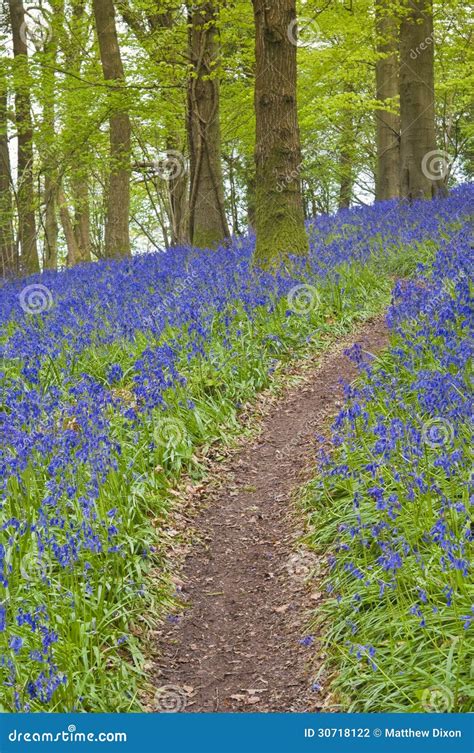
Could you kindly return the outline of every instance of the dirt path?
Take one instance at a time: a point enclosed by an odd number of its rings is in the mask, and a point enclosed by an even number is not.
[[[296,551],[297,524],[302,527],[290,502],[292,493],[309,475],[314,459],[314,437],[325,429],[328,417],[337,412],[342,396],[340,381],[354,379],[356,368],[342,352],[354,342],[373,354],[387,345],[387,332],[382,319],[366,322],[358,331],[323,354],[315,367],[298,386],[283,396],[271,409],[265,419],[258,439],[235,454],[220,488],[206,499],[206,507],[197,517],[196,524],[201,542],[186,559],[183,572],[184,613],[180,618],[167,624],[159,637],[155,655],[159,657],[152,674],[157,693],[154,710],[184,710],[188,712],[293,711],[317,710],[322,704],[317,692],[312,691],[308,663],[314,660],[314,646],[302,644],[308,607],[315,607],[321,595],[314,579],[308,587],[308,554]]]

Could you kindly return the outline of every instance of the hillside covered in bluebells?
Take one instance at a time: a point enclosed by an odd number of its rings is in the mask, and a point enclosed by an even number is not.
[[[330,546],[330,641],[339,645],[345,659],[339,681],[366,708],[388,682],[385,706],[417,708],[421,699],[406,666],[421,674],[432,662],[442,675],[449,658],[446,698],[465,709],[469,671],[464,634],[473,619],[467,590],[469,531],[467,524],[468,485],[468,281],[471,232],[467,221],[474,203],[472,186],[462,186],[444,200],[412,204],[383,203],[317,218],[307,225],[312,247],[308,263],[273,275],[251,266],[252,236],[197,255],[184,249],[47,273],[7,284],[2,291],[2,510],[0,642],[4,708],[22,710],[137,710],[136,686],[142,674],[146,613],[167,611],[170,594],[159,530],[173,501],[168,491],[184,472],[199,480],[203,472],[195,449],[236,430],[240,406],[268,385],[275,368],[316,348],[381,310],[394,294],[388,317],[393,348],[367,372],[363,354],[353,351],[367,373],[359,386],[348,391],[348,403],[335,424],[336,455],[314,500],[320,517],[328,497],[330,516],[322,529],[315,528],[315,541],[339,542]],[[393,678],[393,666],[400,666],[400,677]],[[367,701],[359,690],[367,683]]]
[[[430,753],[464,753],[474,697],[472,547],[472,265],[474,245],[473,34],[468,5],[455,0],[8,0],[0,5],[0,749],[58,742],[101,742],[131,753],[155,753],[157,746],[181,753],[263,750],[302,753],[313,743],[320,751],[401,748],[405,742]],[[160,714],[186,712],[173,724]]]

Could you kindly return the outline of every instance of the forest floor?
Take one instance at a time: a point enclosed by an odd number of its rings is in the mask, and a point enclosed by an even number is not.
[[[342,403],[341,379],[349,383],[358,373],[355,366],[343,352],[356,341],[365,351],[376,354],[387,345],[388,335],[383,316],[363,323],[356,331],[314,358],[296,383],[270,404],[260,424],[257,438],[243,443],[218,472],[218,482],[204,486],[203,504],[194,521],[197,539],[184,561],[181,573],[181,616],[169,619],[155,634],[151,678],[157,693],[149,710],[199,712],[301,712],[328,709],[328,696],[311,688],[317,665],[318,638],[306,636],[310,614],[323,599],[320,566],[315,556],[300,544],[306,522],[294,501],[298,489],[314,475],[317,436],[328,433],[329,419],[337,413]]]

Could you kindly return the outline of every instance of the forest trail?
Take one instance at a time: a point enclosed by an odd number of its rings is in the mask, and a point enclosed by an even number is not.
[[[309,476],[315,460],[315,437],[327,430],[328,418],[336,414],[342,399],[341,379],[350,382],[356,375],[356,368],[343,351],[357,341],[369,353],[377,353],[387,345],[388,336],[383,317],[366,322],[350,335],[333,345],[321,355],[297,386],[290,389],[273,405],[263,421],[258,438],[240,449],[232,458],[217,491],[205,493],[205,506],[195,521],[200,543],[187,556],[181,576],[183,582],[183,615],[175,622],[167,622],[152,649],[155,657],[151,678],[156,691],[154,711],[175,710],[190,712],[291,712],[316,711],[322,707],[322,695],[311,690],[310,659],[314,660],[316,644],[307,647],[303,642],[308,607],[316,607],[322,595],[317,576],[307,578],[315,565],[310,554],[298,549],[297,539],[303,524],[291,502],[292,495]]]

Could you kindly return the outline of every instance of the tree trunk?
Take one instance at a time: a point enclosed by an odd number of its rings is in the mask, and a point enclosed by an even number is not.
[[[398,114],[392,111],[399,106],[396,100],[399,95],[398,40],[398,22],[391,13],[390,0],[375,0],[376,16],[377,51],[380,56],[376,63],[376,99],[382,102],[387,102],[390,109],[379,109],[375,110],[376,126],[376,141],[377,157],[376,180],[376,200],[385,200],[400,196],[400,119]]]
[[[20,261],[20,270],[24,273],[29,274],[39,272],[39,265],[35,211],[35,195],[33,179],[33,134],[31,112],[30,87],[28,65],[27,45],[22,29],[25,17],[23,4],[22,0],[9,0],[10,17],[15,65],[15,111],[18,145],[18,188],[17,192],[19,239],[21,256]]]
[[[442,181],[442,176],[436,175],[436,158],[433,165],[433,154],[436,149],[434,97],[434,66],[432,0],[405,0],[405,13],[401,23],[400,34],[400,110],[401,132],[400,149],[401,171],[401,196],[408,199],[429,198],[436,194],[437,187]]]
[[[68,165],[68,169],[70,196],[74,214],[71,220],[74,231],[77,258],[77,262],[91,262],[90,204],[89,200],[90,159],[86,149],[80,149],[75,151],[73,164]],[[65,29],[62,36],[65,41],[64,53],[66,69],[74,76],[81,77],[82,63],[84,62],[83,51],[88,41],[88,24],[86,12],[85,0],[71,0],[71,17],[68,27],[68,34]],[[66,108],[68,116],[65,126],[65,132],[73,131],[75,125],[74,118],[74,97],[67,100]]]
[[[93,7],[104,79],[109,82],[114,82],[111,86],[111,114],[109,120],[110,144],[110,171],[107,194],[107,213],[105,227],[105,255],[109,258],[130,255],[129,219],[130,205],[130,174],[131,130],[129,115],[123,103],[117,106],[116,101],[125,79],[117,35],[113,0],[93,0]]]
[[[340,179],[338,209],[350,208],[353,194],[354,170],[354,127],[350,101],[341,116],[342,126],[339,143],[339,181]],[[353,85],[345,83],[344,92],[349,94],[353,92]]]
[[[80,252],[76,240],[73,223],[71,219],[65,196],[62,188],[59,188],[58,193],[58,198],[60,217],[63,230],[66,242],[67,250],[67,266],[73,266],[80,261]]]
[[[169,204],[170,208],[171,245],[186,245],[189,241],[189,224],[188,201],[188,184],[187,175],[185,170],[178,170],[176,175],[172,175],[168,181]],[[170,136],[167,140],[167,148],[169,153],[173,153],[176,149],[178,142],[174,137]]]
[[[230,188],[230,203],[232,223],[232,234],[240,234],[238,217],[237,190],[235,175],[234,164],[237,161],[232,152],[227,159],[228,171],[228,177]]]
[[[255,263],[264,267],[272,266],[290,254],[306,255],[309,250],[308,239],[305,230],[300,178],[301,156],[297,115],[296,86],[296,46],[290,40],[288,31],[296,20],[295,0],[275,0],[271,4],[263,0],[253,0],[256,34],[256,73],[255,86],[256,142],[255,156],[256,168],[256,238]]]
[[[255,194],[256,187],[255,180],[255,161],[244,157],[244,169],[245,191],[245,198],[248,230],[254,230],[255,228],[256,201]]]
[[[72,194],[74,209],[74,232],[77,248],[77,261],[84,262],[91,262],[91,256],[90,218],[89,197],[89,190],[87,177],[75,173],[72,178]]]
[[[48,171],[45,177],[44,195],[46,208],[45,211],[45,234],[44,269],[57,269],[58,263],[57,251],[58,245],[58,225],[56,217],[57,191],[57,174],[51,175]]]
[[[57,61],[57,29],[54,25],[52,37],[45,41],[42,57],[44,64],[41,70],[41,95],[43,115],[43,137],[46,141],[46,146],[42,145],[39,150],[42,161],[42,171],[44,175],[44,190],[43,194],[45,207],[43,264],[44,269],[57,269],[58,261],[58,232],[57,213],[58,171],[57,158],[51,149],[56,137],[55,109],[56,87],[56,77],[55,72]],[[64,13],[63,3],[53,0],[52,5],[55,18],[63,19]]]
[[[219,81],[216,73],[219,56],[219,46],[216,26],[217,8],[213,2],[195,4],[190,11],[189,52],[192,68],[188,84],[188,135],[190,158],[190,237],[193,245],[201,248],[214,247],[230,235],[225,214],[223,181],[221,159],[221,142],[219,112]]]
[[[0,277],[5,278],[14,276],[18,273],[16,251],[13,228],[13,208],[11,184],[11,170],[8,141],[7,99],[6,80],[0,68]]]

